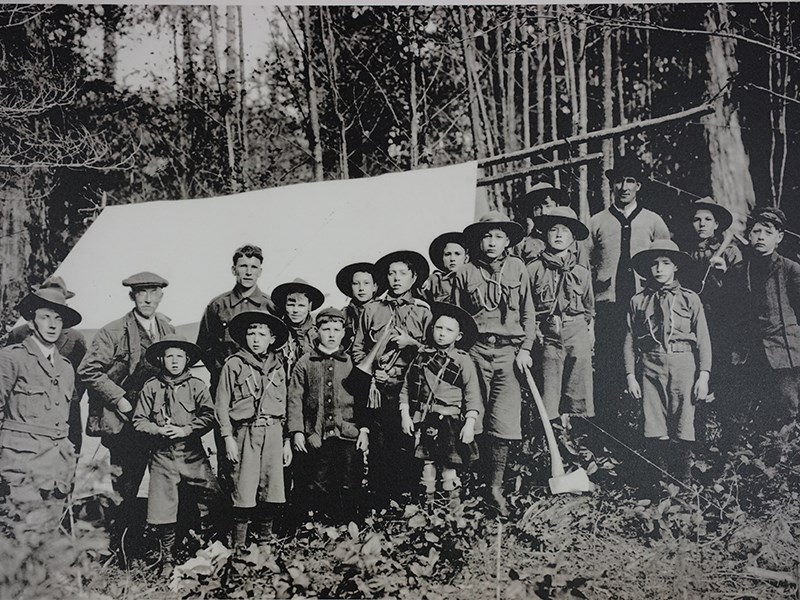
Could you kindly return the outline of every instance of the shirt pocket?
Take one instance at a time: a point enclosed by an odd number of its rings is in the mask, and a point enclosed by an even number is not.
[[[686,305],[676,306],[673,311],[673,333],[685,336],[692,332],[692,319],[693,315],[690,307]]]
[[[17,400],[18,412],[24,420],[40,417],[51,407],[52,400],[48,396],[47,391],[42,385],[30,384],[26,382],[18,382],[14,389],[13,393]]]
[[[508,307],[510,311],[517,312],[520,310],[521,300],[521,289],[522,285],[520,281],[511,285],[503,285],[503,295],[506,299]]]

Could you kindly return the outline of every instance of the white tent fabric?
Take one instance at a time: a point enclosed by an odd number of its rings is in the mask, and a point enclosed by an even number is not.
[[[133,308],[122,279],[139,271],[154,271],[169,280],[159,311],[171,317],[178,330],[193,341],[203,312],[210,299],[234,286],[230,260],[235,249],[246,242],[261,246],[266,257],[259,287],[269,293],[276,285],[300,277],[324,291],[327,306],[343,307],[347,300],[336,288],[335,275],[342,266],[356,261],[373,261],[392,250],[412,249],[426,256],[431,239],[444,231],[461,230],[475,218],[477,164],[473,162],[455,166],[393,174],[365,179],[309,183],[215,198],[150,202],[105,208],[56,271],[76,295],[68,302],[84,316],[80,327],[90,340],[95,331]],[[108,454],[97,438],[85,438],[78,467],[75,495],[80,497],[111,489],[108,477],[98,480],[94,464],[108,462]],[[207,371],[198,367],[195,374],[207,380]],[[88,409],[85,397],[82,406],[84,424]],[[204,441],[213,449],[213,436],[206,435]],[[146,495],[147,481],[145,477],[139,495]]]
[[[392,250],[413,249],[427,256],[428,243],[442,231],[459,230],[474,220],[475,208],[476,162],[456,166],[392,174],[372,178],[301,184],[222,197],[188,200],[158,201],[105,208],[56,271],[76,295],[69,303],[83,315],[82,330],[96,330],[132,309],[127,290],[120,281],[138,271],[152,271],[170,280],[159,310],[170,317],[176,326],[198,323],[209,300],[232,287],[231,258],[235,249],[245,243],[258,244],[266,254],[260,287],[268,293],[277,285],[300,276],[326,293],[326,305],[343,306],[347,300],[335,287],[335,275],[342,266],[357,261],[373,261]]]

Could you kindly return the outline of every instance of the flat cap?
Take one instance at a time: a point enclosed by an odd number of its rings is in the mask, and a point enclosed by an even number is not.
[[[127,278],[122,281],[122,285],[133,288],[136,287],[167,287],[169,283],[167,280],[156,274],[151,272],[140,272]]]
[[[343,323],[346,319],[345,313],[341,310],[333,307],[328,307],[321,310],[316,316],[316,325],[318,326],[329,321],[334,320],[341,320]]]
[[[785,229],[787,220],[784,212],[780,209],[772,207],[761,207],[755,209],[750,216],[749,221],[749,226],[751,229],[753,225],[760,222],[773,224],[778,230],[782,231]]]

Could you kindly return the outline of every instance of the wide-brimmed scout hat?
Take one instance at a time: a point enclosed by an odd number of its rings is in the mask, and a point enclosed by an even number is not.
[[[247,348],[246,337],[248,328],[253,324],[266,324],[275,338],[275,341],[271,344],[270,349],[277,349],[284,345],[288,339],[289,333],[288,328],[281,319],[269,313],[262,311],[246,311],[237,315],[230,321],[228,329],[232,339],[238,343],[242,348]]]
[[[644,181],[646,170],[644,165],[636,156],[626,155],[627,156],[615,158],[614,167],[605,171],[605,175],[608,180],[612,181],[625,177],[631,177],[635,179],[640,183]]]
[[[431,243],[429,247],[429,256],[433,264],[440,270],[445,270],[443,258],[443,253],[445,248],[448,243],[454,243],[460,245],[466,250],[468,249],[467,243],[462,232],[446,232],[436,237]]]
[[[127,278],[122,281],[122,285],[132,288],[143,287],[166,287],[170,284],[166,279],[152,272],[140,272]]]
[[[430,267],[426,258],[421,254],[415,251],[407,250],[399,250],[387,254],[376,261],[375,265],[379,286],[383,289],[388,289],[388,271],[391,264],[397,262],[403,262],[410,265],[416,276],[416,281],[412,287],[417,287],[423,284],[428,277],[430,272]]]
[[[168,348],[180,348],[187,354],[187,368],[192,366],[197,363],[201,356],[201,350],[199,346],[189,341],[182,335],[175,333],[170,333],[148,347],[145,354],[147,361],[156,366],[160,366],[159,359]]]
[[[680,269],[684,269],[692,263],[692,259],[687,253],[680,251],[677,245],[671,240],[655,240],[649,249],[638,252],[631,258],[631,263],[636,272],[642,277],[646,279],[650,277],[650,270],[652,263],[657,257],[666,256]]]
[[[297,278],[290,282],[284,283],[276,287],[271,294],[272,301],[278,309],[283,312],[287,296],[293,293],[301,293],[307,296],[311,304],[311,310],[315,310],[323,304],[324,300],[324,293],[317,288],[311,285],[301,278]]]
[[[690,204],[688,208],[691,218],[699,210],[707,210],[712,213],[719,226],[717,233],[720,233],[726,230],[731,226],[733,219],[731,212],[727,208],[716,202],[710,197],[705,197],[697,200]]]
[[[541,216],[537,218],[536,228],[544,234],[552,227],[557,224],[561,224],[567,226],[571,231],[575,239],[579,241],[587,239],[589,235],[589,230],[578,218],[574,210],[568,207],[558,206],[550,209]]]
[[[433,327],[440,316],[447,316],[456,320],[459,324],[462,335],[461,341],[456,342],[456,346],[464,350],[468,350],[473,345],[477,339],[478,333],[478,328],[472,316],[458,306],[448,303],[436,302],[431,304],[432,318],[430,328],[430,334],[432,338]]]
[[[346,296],[352,298],[352,284],[353,276],[359,272],[366,272],[371,274],[376,284],[378,279],[374,263],[362,262],[355,262],[344,267],[336,274],[336,284],[338,289]]]
[[[530,215],[534,207],[544,204],[548,197],[552,199],[558,206],[567,206],[571,202],[566,191],[547,182],[540,181],[533,185],[529,191],[522,195],[512,200],[511,204],[518,213]]]
[[[477,245],[486,232],[493,229],[501,229],[509,236],[510,246],[514,246],[522,240],[525,235],[525,231],[520,224],[513,221],[499,211],[491,211],[481,217],[479,221],[472,224],[466,227],[463,232],[466,241],[471,244]]]
[[[56,312],[61,316],[64,329],[73,327],[77,325],[82,321],[82,317],[78,311],[66,305],[66,295],[62,289],[57,287],[42,287],[31,292],[21,300],[18,306],[18,311],[25,320],[33,320],[37,308],[47,308]]]

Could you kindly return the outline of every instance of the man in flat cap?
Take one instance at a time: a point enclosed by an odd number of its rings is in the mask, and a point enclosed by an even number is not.
[[[90,436],[99,436],[103,445],[109,449],[111,464],[121,469],[112,482],[114,489],[122,498],[112,529],[112,543],[118,544],[125,529],[138,520],[143,527],[144,516],[135,520],[137,494],[148,460],[146,436],[134,430],[131,419],[140,392],[145,382],[157,374],[157,369],[144,358],[147,348],[168,334],[176,332],[168,317],[156,312],[163,297],[163,290],[168,284],[167,280],[152,272],[140,272],[122,281],[122,285],[130,288],[129,296],[135,307],[123,317],[108,324],[98,331],[77,372],[88,390],[89,410],[86,432]]]
[[[590,233],[588,244],[596,311],[595,326],[596,343],[594,388],[597,417],[605,425],[613,429],[619,398],[625,386],[622,351],[627,323],[627,312],[631,298],[641,286],[631,264],[631,256],[649,248],[654,241],[670,239],[670,233],[663,219],[657,214],[641,206],[638,196],[645,178],[643,164],[632,155],[616,159],[614,167],[604,173],[611,183],[613,198],[612,205],[591,217],[589,225]]]
[[[70,404],[72,410],[75,414],[70,416],[70,425],[69,438],[75,447],[75,451],[79,454],[82,444],[82,428],[80,416],[80,401],[85,390],[85,386],[77,375],[77,370],[87,350],[87,343],[85,337],[81,332],[69,327],[63,327],[55,345],[60,355],[68,360],[75,375],[74,393],[75,401]],[[35,330],[31,322],[26,322],[13,328],[7,336],[5,345],[9,346],[23,342],[27,337],[34,334]],[[43,290],[51,288],[58,290],[63,294],[66,300],[73,298],[75,294],[68,290],[64,280],[58,276],[51,276],[46,279],[38,289]]]
[[[4,503],[3,512],[12,515],[25,515],[25,523],[35,528],[55,529],[60,523],[66,498],[71,489],[76,463],[74,446],[68,438],[71,422],[81,414],[70,409],[74,399],[74,373],[68,361],[58,352],[56,344],[63,327],[73,327],[81,321],[81,314],[66,305],[65,293],[54,287],[45,287],[28,294],[19,305],[19,313],[27,320],[32,333],[20,342],[0,350],[0,503]]]

